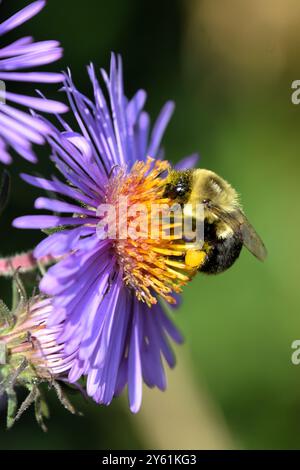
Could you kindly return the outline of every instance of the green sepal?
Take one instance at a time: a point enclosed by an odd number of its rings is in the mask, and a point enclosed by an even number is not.
[[[50,235],[60,232],[69,228],[70,228],[70,226],[66,226],[62,225],[62,226],[57,227],[53,228],[45,229],[40,230],[47,235],[49,236]]]

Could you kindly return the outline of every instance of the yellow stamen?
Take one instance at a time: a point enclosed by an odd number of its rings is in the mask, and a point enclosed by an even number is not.
[[[171,207],[174,201],[164,197],[165,179],[161,177],[162,173],[167,172],[170,168],[167,161],[158,161],[148,158],[146,162],[136,162],[129,174],[122,170],[108,183],[106,202],[115,205],[117,215],[119,211],[118,202],[121,196],[127,198],[127,205],[128,209],[135,204],[142,204],[147,210],[147,217],[146,226],[149,230],[145,236],[145,227],[141,228],[136,239],[128,237],[123,239],[117,237],[113,242],[113,247],[115,251],[119,265],[123,272],[123,278],[126,285],[134,290],[138,299],[150,306],[157,302],[158,295],[170,303],[177,303],[171,293],[180,293],[184,285],[191,279],[195,272],[192,265],[186,265],[185,258],[187,250],[191,247],[191,243],[182,242],[182,235],[177,233],[176,228],[182,225],[178,220],[166,222],[162,219],[152,228],[151,223],[151,209],[153,205],[163,204]],[[127,217],[127,228],[138,219],[138,215]],[[120,213],[124,215],[121,208]]]

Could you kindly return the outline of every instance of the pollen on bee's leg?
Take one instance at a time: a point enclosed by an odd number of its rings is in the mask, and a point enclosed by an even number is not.
[[[198,268],[202,265],[205,260],[207,253],[203,251],[197,250],[187,250],[185,257],[185,261],[186,265],[192,268]]]

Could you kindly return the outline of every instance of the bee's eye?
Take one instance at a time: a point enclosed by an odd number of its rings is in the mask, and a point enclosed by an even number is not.
[[[203,199],[202,202],[202,204],[207,205],[210,203],[210,199]]]
[[[173,183],[172,181],[166,185],[166,187],[164,193],[165,197],[168,197],[177,201],[178,202],[183,203],[188,197],[190,193],[191,189],[191,185],[188,176],[188,175],[183,174],[185,175],[178,177]]]
[[[183,185],[179,184],[181,185],[177,185],[176,188],[176,192],[178,196],[184,196],[186,192],[186,188]]]

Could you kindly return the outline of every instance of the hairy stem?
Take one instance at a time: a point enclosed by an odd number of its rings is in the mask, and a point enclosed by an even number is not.
[[[24,273],[33,271],[37,269],[43,268],[48,265],[56,261],[57,259],[51,256],[46,256],[39,259],[35,258],[32,251],[28,252],[9,257],[4,258],[0,258],[0,276],[10,277],[14,276],[15,272]]]

